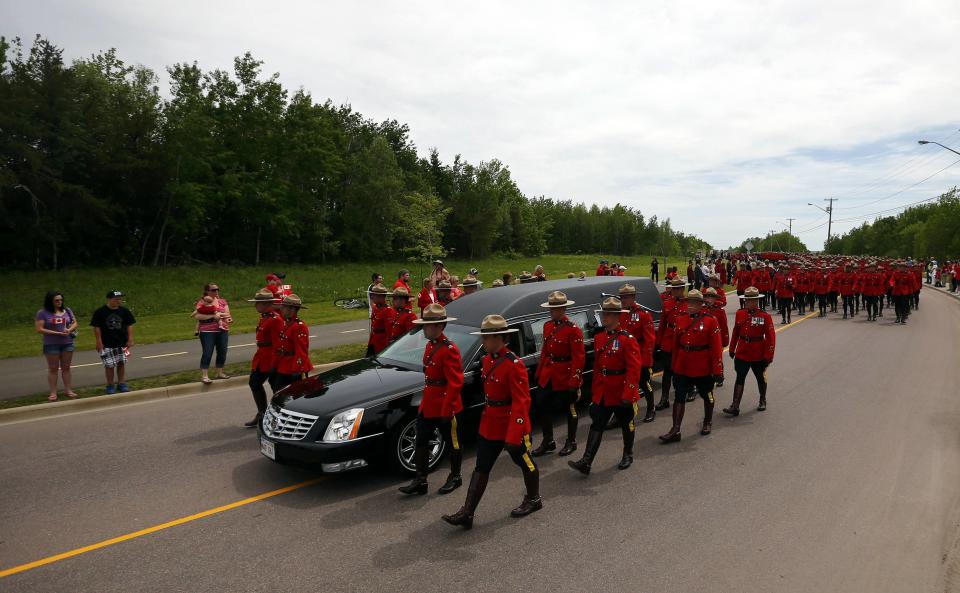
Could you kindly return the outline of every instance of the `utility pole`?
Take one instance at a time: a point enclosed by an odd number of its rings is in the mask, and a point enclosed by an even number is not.
[[[792,223],[795,218],[787,218],[789,224],[788,228],[788,232],[792,237]]]
[[[828,230],[826,246],[828,250],[831,239],[832,223],[832,219],[833,203],[840,200],[832,197],[823,200],[828,202],[829,204],[825,211],[828,213]]]

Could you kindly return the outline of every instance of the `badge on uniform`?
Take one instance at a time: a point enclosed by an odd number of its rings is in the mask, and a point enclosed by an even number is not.
[[[751,317],[751,325],[756,326],[763,326],[764,324],[764,318],[762,317],[756,316],[758,317]]]
[[[611,353],[617,352],[619,348],[619,339],[615,339],[612,344],[610,350]]]

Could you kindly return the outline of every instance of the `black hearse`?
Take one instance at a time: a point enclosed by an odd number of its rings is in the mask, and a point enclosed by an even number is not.
[[[416,328],[385,349],[376,357],[359,360],[295,383],[274,396],[258,430],[262,454],[278,462],[292,461],[318,463],[324,472],[340,472],[383,461],[400,472],[412,472],[416,413],[423,390],[422,359],[425,343],[421,328]],[[549,310],[539,306],[553,289],[564,291],[575,304],[568,309],[568,317],[584,330],[588,357],[585,387],[589,388],[589,370],[592,366],[593,334],[598,326],[597,309],[604,295],[616,294],[620,285],[628,281],[638,289],[637,302],[652,312],[658,321],[661,303],[656,286],[648,277],[592,277],[584,280],[573,279],[531,283],[484,290],[459,299],[449,305],[447,314],[458,319],[446,325],[445,335],[457,344],[464,362],[465,382],[462,395],[465,411],[464,427],[474,427],[484,403],[478,379],[482,353],[479,336],[472,335],[486,314],[498,313],[520,331],[511,335],[509,348],[524,360],[532,377],[538,362],[544,324],[549,318]],[[430,464],[433,468],[444,454],[444,443],[438,432],[432,444]]]

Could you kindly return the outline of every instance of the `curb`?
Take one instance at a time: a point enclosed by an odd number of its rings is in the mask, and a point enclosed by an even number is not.
[[[960,300],[960,293],[952,293],[947,290],[942,288],[938,288],[931,285],[924,284],[923,287],[929,289],[933,291],[938,292],[950,297]]]
[[[199,382],[140,390],[113,395],[94,396],[81,399],[37,404],[5,409],[0,409],[0,425],[36,419],[54,417],[72,413],[113,407],[122,405],[184,396],[213,394],[247,384],[249,376],[245,375],[216,381],[208,386]],[[317,365],[313,371],[323,372],[354,361],[350,360]]]

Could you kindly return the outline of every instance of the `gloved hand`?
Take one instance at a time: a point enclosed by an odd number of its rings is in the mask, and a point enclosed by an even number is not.
[[[632,408],[633,402],[634,401],[628,400],[625,400],[621,401],[620,406],[626,408]]]
[[[735,359],[735,353],[733,350],[729,350],[728,352],[731,359]]]
[[[714,375],[713,377],[714,383],[722,383],[724,380],[724,375],[720,374],[721,375]]]
[[[515,444],[511,443],[506,443],[505,447],[508,453],[515,455],[520,455],[524,453],[524,448],[523,444],[519,443]]]

